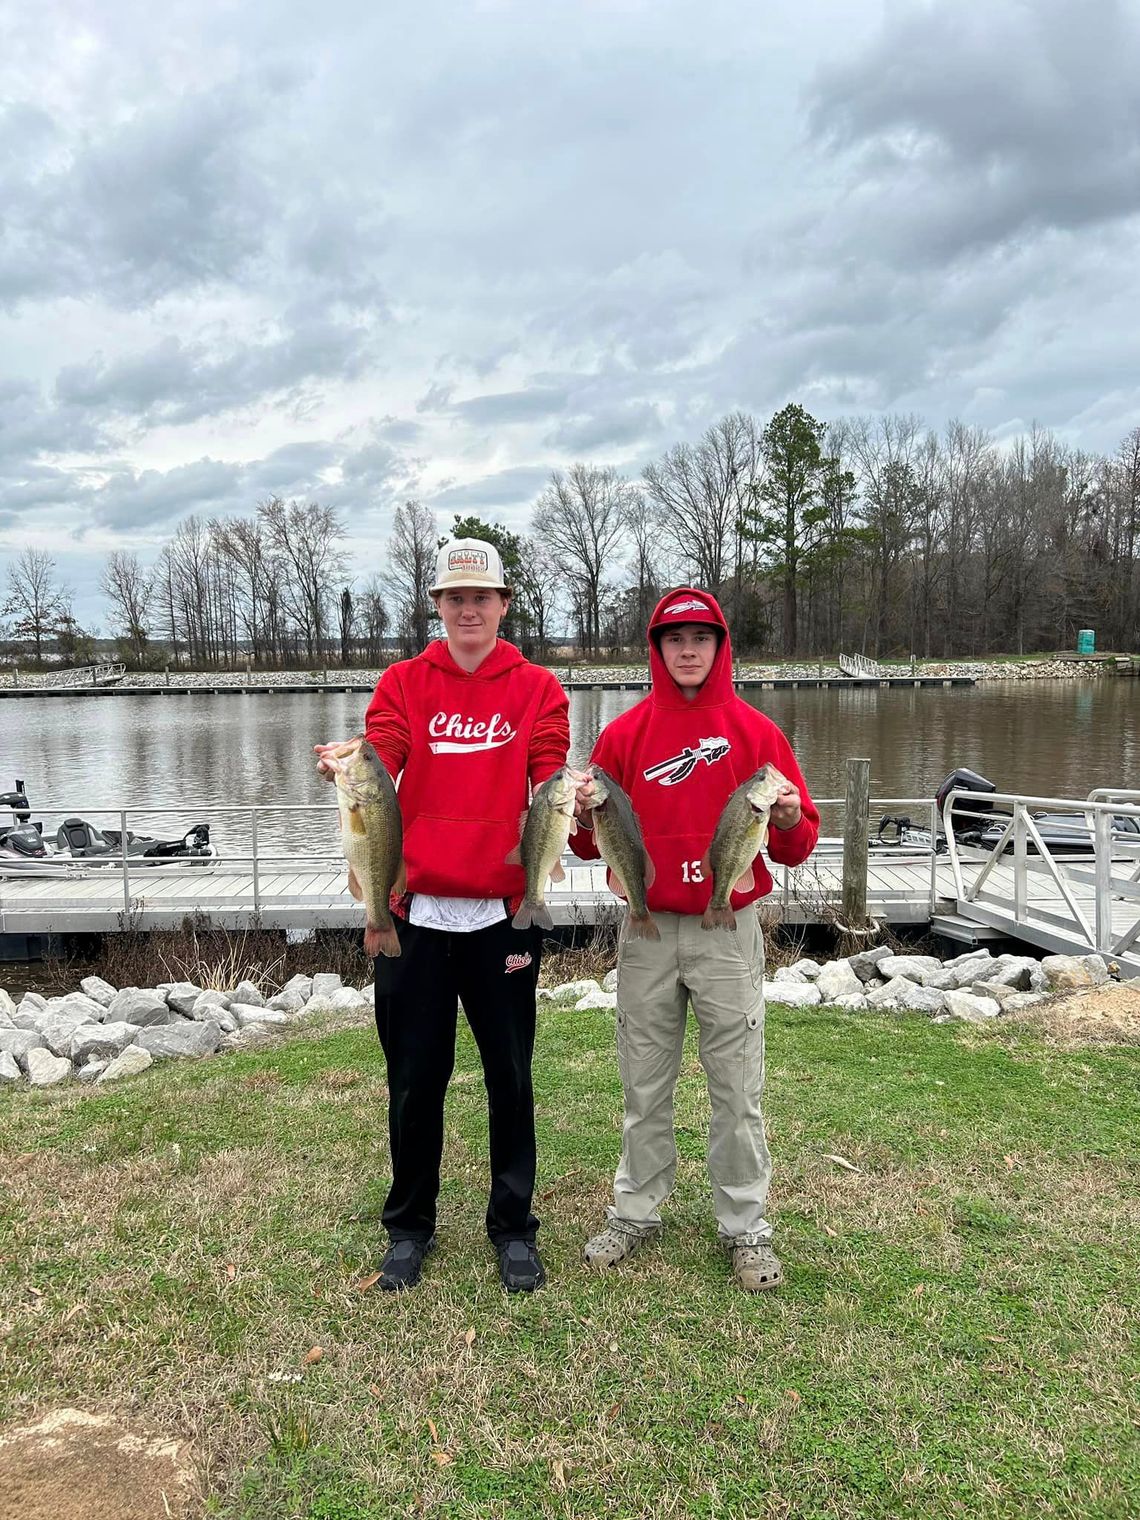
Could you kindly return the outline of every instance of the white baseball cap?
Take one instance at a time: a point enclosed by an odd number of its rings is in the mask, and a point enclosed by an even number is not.
[[[480,587],[503,591],[507,589],[499,552],[492,543],[476,539],[456,539],[445,545],[438,551],[435,582],[430,589],[433,593],[453,588]]]

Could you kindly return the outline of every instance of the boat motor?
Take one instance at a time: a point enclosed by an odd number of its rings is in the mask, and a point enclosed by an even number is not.
[[[955,836],[959,838],[982,829],[986,826],[981,815],[985,815],[986,821],[993,813],[993,803],[988,799],[997,789],[994,783],[968,768],[958,768],[945,779],[936,793],[936,801],[940,818],[949,793],[956,789],[967,789],[972,795],[968,798],[958,798],[952,806],[949,820]]]

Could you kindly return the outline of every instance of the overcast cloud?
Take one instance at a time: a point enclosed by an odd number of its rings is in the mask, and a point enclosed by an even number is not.
[[[915,410],[936,427],[957,416],[1007,437],[1037,421],[1085,448],[1109,451],[1140,418],[1135,312],[1140,308],[1140,6],[1120,0],[767,0],[545,0],[235,5],[49,2],[11,9],[0,43],[0,566],[28,543],[52,550],[88,623],[104,616],[95,585],[107,550],[134,547],[146,560],[185,516],[248,512],[268,494],[327,500],[345,514],[362,568],[374,569],[398,502],[415,494],[437,510],[441,527],[468,510],[521,527],[550,472],[582,457],[632,471],[736,406],[763,417],[793,398],[825,418],[858,411]]]

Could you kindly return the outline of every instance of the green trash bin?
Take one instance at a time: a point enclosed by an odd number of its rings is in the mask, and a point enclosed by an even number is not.
[[[1095,631],[1091,629],[1083,629],[1078,631],[1076,651],[1079,655],[1092,655],[1095,651]]]

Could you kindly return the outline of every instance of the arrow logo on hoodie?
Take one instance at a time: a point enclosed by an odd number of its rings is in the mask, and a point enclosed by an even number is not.
[[[644,779],[668,786],[679,784],[689,777],[700,761],[712,765],[729,753],[731,746],[729,741],[722,737],[702,738],[696,747],[688,746],[679,754],[650,767],[643,772]]]

